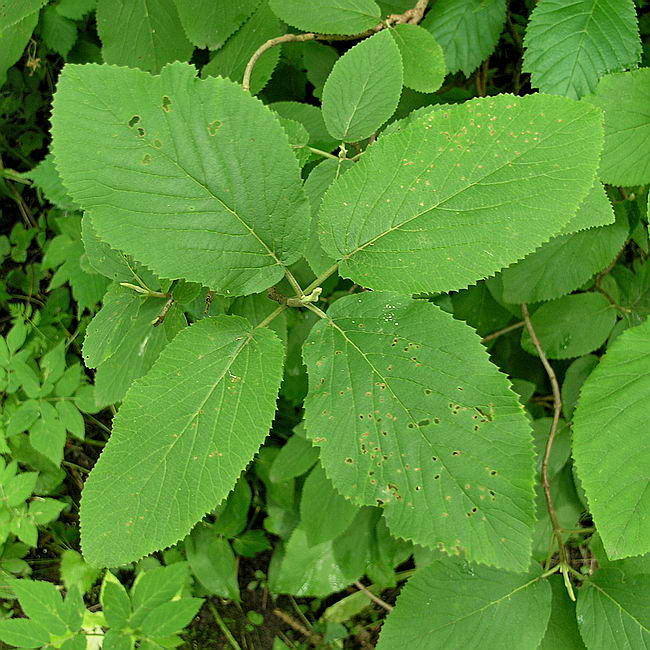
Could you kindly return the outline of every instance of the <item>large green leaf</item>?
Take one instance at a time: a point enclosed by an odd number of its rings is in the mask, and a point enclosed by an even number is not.
[[[315,324],[302,352],[308,368],[310,389],[305,405],[307,434],[320,449],[320,461],[338,491],[360,505],[384,504],[386,520],[393,534],[426,546],[435,546],[452,554],[462,553],[470,560],[525,571],[529,564],[531,528],[533,523],[533,448],[528,422],[504,375],[491,365],[476,333],[434,305],[388,292],[368,292],[336,300],[325,319]]]
[[[570,600],[562,577],[557,574],[548,578],[552,593],[552,607],[546,632],[538,650],[585,650],[577,625],[575,603]]]
[[[626,650],[650,647],[650,610],[647,605],[650,600],[650,574],[628,577],[621,571],[614,569],[601,569],[597,574],[582,586],[578,593],[577,618],[581,635],[589,650]]]
[[[650,112],[647,107],[650,106],[650,68],[643,68],[635,71],[612,74],[602,78],[593,94],[585,97],[583,101],[596,105],[604,111],[605,140],[599,175],[601,181],[615,185],[636,185],[650,183]]]
[[[111,404],[122,400],[133,381],[147,372],[167,344],[187,323],[182,311],[175,305],[170,309],[161,325],[154,328],[152,324],[161,312],[166,302],[164,298],[146,297],[131,290],[114,284],[104,296],[102,308],[88,326],[83,346],[83,354],[86,365],[97,370],[95,376],[95,401],[99,405]]]
[[[244,318],[233,316],[219,316],[204,319],[185,329],[169,344],[148,373],[133,385],[114,420],[112,436],[85,484],[81,504],[81,534],[84,553],[89,563],[104,566],[117,566],[174,543],[186,535],[198,520],[225,498],[267,434],[273,415],[281,376],[283,357],[282,345],[274,333],[265,328],[253,329]]]
[[[338,179],[323,199],[319,224],[321,242],[327,254],[341,261],[340,273],[365,287],[396,290],[407,293],[445,291],[462,288],[516,261],[559,232],[571,218],[592,187],[601,145],[600,112],[584,110],[584,105],[564,98],[536,95],[521,97],[503,95],[433,110],[400,131],[378,140],[352,169]]]
[[[506,18],[506,0],[438,0],[433,3],[421,25],[432,33],[436,40],[442,47],[445,55],[448,72],[453,73],[462,70],[467,77],[490,55],[497,43]]]
[[[165,67],[159,77],[133,69],[92,65],[66,67],[60,78],[53,109],[53,146],[57,164],[69,193],[92,215],[93,226],[101,239],[139,260],[163,278],[187,278],[221,293],[235,295],[261,291],[282,278],[282,266],[298,260],[307,236],[309,217],[307,202],[302,191],[297,162],[283,130],[273,113],[235,84],[225,79],[196,80],[193,66],[177,63]]]
[[[633,0],[578,0],[568,3],[564,0],[540,0],[531,15],[524,43],[526,48],[523,67],[524,71],[531,73],[531,85],[546,93],[562,95],[576,99],[593,92],[601,75],[635,66],[639,60],[641,48],[636,18],[636,11]]]
[[[98,0],[97,11],[97,30],[102,43],[102,55],[105,62],[138,68],[157,74],[165,64],[173,61],[190,59],[193,47],[182,28],[174,0]],[[118,105],[115,96],[111,104]]]
[[[182,25],[190,41],[199,48],[219,49],[228,37],[240,27],[255,10],[260,3],[260,0],[238,0],[234,2],[230,0],[194,0],[190,2],[183,0],[174,0]]]
[[[574,456],[579,476],[587,496],[590,509],[610,559],[617,559],[650,552],[650,491],[648,487],[648,468],[650,464],[650,447],[647,441],[647,403],[650,392],[650,320],[623,333],[611,346],[605,356],[583,385],[579,402],[574,414]]]
[[[510,303],[536,302],[554,299],[579,288],[596,273],[606,267],[614,258],[624,245],[628,235],[627,219],[619,219],[615,224],[581,231],[566,235],[557,236],[514,265],[502,271],[503,287],[503,299]]]
[[[270,6],[278,17],[288,24],[301,30],[329,34],[355,34],[365,31],[379,23],[381,19],[381,13],[380,8],[374,0],[311,0],[307,3],[302,0],[269,0]]]
[[[334,138],[347,142],[354,142],[367,138],[387,121],[394,113],[400,98],[403,78],[401,57],[399,49],[389,33],[384,30],[364,40],[349,50],[335,64],[323,88],[322,105],[323,118],[329,132]]]
[[[34,13],[39,11],[41,7],[47,3],[47,0],[22,0],[20,3],[13,0],[0,0],[0,24],[3,29],[14,26],[18,23]]]
[[[474,567],[465,562],[447,559],[436,561],[418,571],[401,592],[394,610],[388,617],[381,632],[378,650],[391,650],[402,647],[412,650],[459,650],[479,647],[486,650],[502,650],[515,644],[516,650],[536,650],[543,637],[551,611],[551,588],[538,571],[520,575],[485,567]]]

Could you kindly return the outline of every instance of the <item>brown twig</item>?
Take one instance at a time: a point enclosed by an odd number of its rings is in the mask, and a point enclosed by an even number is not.
[[[427,7],[429,0],[418,0],[417,5],[401,14],[391,14],[383,21],[363,32],[352,35],[321,34],[310,32],[299,34],[287,34],[273,38],[265,42],[254,52],[245,68],[242,84],[244,90],[249,91],[252,72],[255,65],[261,56],[268,50],[278,45],[291,42],[302,42],[314,40],[328,41],[343,40],[358,40],[374,34],[388,27],[399,24],[417,24],[422,18]]]
[[[550,456],[562,410],[562,402],[560,388],[555,373],[544,352],[531,320],[527,304],[523,303],[521,307],[524,320],[534,346],[545,369],[552,387],[554,412],[551,426],[545,448],[542,464],[542,484],[555,538],[558,544],[561,564],[568,565],[566,552],[562,536],[562,528],[559,521],[551,492],[548,470]]]
[[[500,336],[515,330],[525,325],[525,321],[521,321],[503,328],[492,333],[487,335],[481,339],[480,343],[485,343],[490,341]]]
[[[477,93],[479,97],[485,97],[487,94],[487,83],[489,68],[489,58],[485,60],[477,71],[476,76],[476,81]]]
[[[163,323],[168,313],[172,307],[174,305],[175,301],[173,297],[169,297],[157,318],[152,323],[153,327],[157,327]]]
[[[213,302],[214,296],[214,294],[212,290],[208,290],[205,300],[204,314],[208,314],[210,311]]]
[[[394,608],[393,606],[387,603],[367,589],[360,581],[355,581],[354,585],[361,591],[371,600],[380,606],[388,612],[392,612]]]
[[[308,639],[310,643],[316,647],[319,647],[323,640],[321,636],[313,633],[301,623],[279,608],[275,608],[272,613],[291,627]]]

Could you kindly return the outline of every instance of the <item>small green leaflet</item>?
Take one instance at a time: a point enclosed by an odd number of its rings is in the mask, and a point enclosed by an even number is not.
[[[527,570],[529,562],[531,529],[533,524],[533,447],[528,422],[505,377],[491,365],[476,333],[432,304],[411,299],[392,292],[366,292],[337,300],[328,311],[328,318],[316,323],[302,350],[309,376],[309,392],[305,404],[305,431],[320,451],[321,463],[338,491],[360,505],[382,505],[392,534],[426,546],[436,546],[450,554],[464,554],[466,559],[513,570]]]
[[[650,647],[650,610],[648,606],[650,595],[650,575],[626,576],[622,571],[614,569],[601,569],[580,588],[576,610],[579,629],[586,646],[590,649],[601,650],[626,650]]]
[[[403,80],[402,63],[399,49],[388,31],[384,30],[362,41],[346,52],[335,64],[323,88],[322,105],[323,118],[330,134],[336,139],[346,142],[355,142],[369,137],[387,121],[394,113],[400,98]]]
[[[184,32],[179,19],[174,0],[98,0],[96,16],[97,31],[102,44],[102,58],[107,63],[135,67],[157,74],[166,63],[190,59],[193,47]],[[114,96],[107,106],[119,106],[120,100]]]
[[[551,611],[551,589],[539,570],[523,574],[515,574],[486,567],[477,567],[458,560],[446,559],[436,561],[418,571],[402,590],[394,610],[383,625],[377,650],[388,650],[403,647],[409,650],[459,650],[479,647],[483,650],[501,650],[512,645],[516,639],[516,650],[536,650],[544,635]]]
[[[186,535],[197,521],[226,497],[268,433],[282,374],[284,352],[277,336],[267,328],[253,329],[245,319],[235,316],[218,316],[204,319],[181,331],[165,349],[147,375],[134,383],[114,420],[112,436],[86,482],[81,502],[81,536],[84,555],[91,565],[118,566],[173,544]]]
[[[629,329],[617,338],[599,364],[585,382],[574,414],[573,451],[579,477],[585,490],[591,511],[609,559],[618,559],[650,552],[650,492],[648,488],[647,471],[650,466],[650,448],[647,443],[647,403],[650,392],[650,319],[639,326]]]
[[[202,284],[222,294],[243,295],[265,289],[283,277],[283,267],[299,259],[306,240],[309,224],[309,208],[301,186],[298,166],[286,135],[273,113],[235,84],[225,79],[195,79],[195,67],[177,62],[166,67],[158,77],[133,69],[94,65],[66,66],[59,80],[52,117],[56,164],[70,193],[90,214],[98,236],[115,248],[133,256],[162,278],[181,278]]]
[[[340,261],[340,273],[362,286],[411,293],[457,290],[489,275],[526,255],[564,227],[592,187],[602,142],[601,114],[597,111],[584,111],[584,105],[561,97],[534,95],[523,97],[504,95],[477,100],[429,112],[397,133],[379,139],[350,171],[339,178],[325,195],[320,212],[319,235],[325,252]]]
[[[506,18],[506,0],[436,0],[432,5],[421,25],[431,33],[444,50],[448,73],[454,73],[461,70],[467,77],[489,56],[496,46]]]
[[[531,73],[531,85],[545,93],[562,95],[576,99],[593,92],[600,77],[609,72],[616,72],[635,66],[640,59],[641,45],[633,0],[575,0],[569,4],[564,0],[540,0],[531,15],[526,31],[523,71]]]
[[[583,100],[603,109],[605,118],[605,138],[599,177],[602,182],[616,185],[631,186],[650,182],[650,112],[646,109],[650,104],[650,67],[637,70],[609,75],[601,79],[593,95],[586,96]]]
[[[279,18],[288,24],[300,30],[325,34],[342,34],[349,35],[363,32],[378,24],[382,18],[380,8],[374,0],[311,0],[307,3],[303,0],[269,0],[270,7]]]

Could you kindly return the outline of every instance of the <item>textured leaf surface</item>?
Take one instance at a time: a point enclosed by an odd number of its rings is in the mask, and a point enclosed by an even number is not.
[[[85,484],[81,507],[82,546],[87,560],[94,565],[118,566],[175,543],[207,512],[215,507],[232,489],[239,475],[267,435],[273,414],[281,376],[283,353],[281,344],[273,332],[265,328],[252,330],[246,320],[232,315],[204,319],[185,329],[166,348],[148,374],[134,384],[114,421],[112,436]]]
[[[548,578],[552,593],[552,607],[547,629],[538,650],[586,650],[579,632],[576,619],[576,604],[569,599],[562,577],[557,574]]]
[[[600,347],[606,340],[616,322],[616,311],[604,295],[597,293],[582,293],[565,296],[544,304],[532,315],[531,320],[542,347],[547,357],[553,359],[567,359],[584,355]],[[523,349],[533,355],[538,355],[526,328],[522,333],[521,345]]]
[[[88,326],[83,346],[83,354],[86,365],[97,370],[95,377],[95,398],[98,405],[112,404],[123,399],[133,381],[147,372],[167,344],[186,324],[182,311],[174,304],[159,327],[154,328],[152,324],[161,312],[166,301],[162,298],[147,298],[129,289],[114,284],[105,295],[102,308]]]
[[[594,93],[583,100],[604,109],[605,142],[599,174],[601,182],[626,186],[650,183],[650,68],[644,68],[636,71],[611,74],[601,79]]]
[[[536,302],[554,299],[577,289],[599,271],[605,268],[622,248],[628,236],[628,226],[626,220],[620,220],[612,225],[580,231],[572,234],[557,236],[514,265],[502,271],[503,287],[503,297],[508,303]]]
[[[404,86],[420,92],[431,93],[438,89],[441,85],[445,76],[445,63],[443,51],[430,32],[417,25],[404,24],[395,26],[390,32],[399,48],[403,64]]]
[[[524,43],[526,48],[523,67],[524,71],[531,73],[531,85],[542,92],[567,96],[576,99],[593,92],[600,76],[610,72],[616,72],[637,65],[641,52],[641,47],[636,18],[636,11],[633,0],[575,0],[568,3],[564,0],[540,0],[531,15]]]
[[[19,60],[25,48],[29,41],[33,31],[37,24],[39,15],[38,10],[27,15],[15,25],[9,26],[0,21],[1,28],[0,31],[0,86],[5,83],[7,70]],[[13,2],[12,4],[17,7],[24,5]],[[44,4],[44,2],[35,3],[33,2],[29,4]]]
[[[0,0],[0,24],[3,29],[13,26],[38,11],[41,7],[47,3],[47,0],[22,0],[20,3],[13,0]]]
[[[349,50],[336,62],[323,88],[322,105],[323,118],[329,132],[334,138],[347,142],[355,142],[368,137],[386,122],[395,112],[401,93],[403,78],[401,56],[398,48],[388,31],[382,31],[364,40]]]
[[[190,2],[183,0],[174,0],[182,25],[190,41],[199,48],[217,49],[221,47],[228,37],[244,23],[260,4],[259,0],[238,0],[234,2],[230,0],[194,0]]]
[[[188,60],[194,49],[182,28],[174,0],[99,0],[97,7],[97,30],[102,43],[102,56],[106,63],[135,67],[155,73],[159,72],[166,63],[179,60]]]
[[[625,650],[650,647],[650,611],[648,604],[650,597],[650,574],[628,577],[621,571],[613,569],[602,569],[578,591],[577,616],[580,632],[587,647],[596,650]]]
[[[283,277],[282,265],[298,260],[307,235],[309,216],[296,162],[285,133],[272,112],[231,82],[223,79],[196,80],[193,66],[179,63],[167,66],[159,77],[131,69],[94,65],[66,67],[59,80],[52,121],[56,162],[70,193],[92,216],[93,226],[101,239],[133,256],[163,278],[187,278],[222,293],[245,294],[263,290]]]
[[[268,40],[284,33],[284,29],[264,0],[253,14],[226,42],[217,52],[211,60],[201,71],[201,76],[222,76],[238,82],[242,81],[246,65],[257,48]],[[250,87],[252,95],[258,93],[266,84],[270,78],[280,58],[280,48],[274,47],[268,50],[259,58],[253,70]]]
[[[454,73],[461,70],[467,77],[491,54],[497,43],[506,18],[506,0],[436,0],[431,7],[421,25],[432,33],[434,37],[444,50],[448,73]]]
[[[336,182],[323,198],[319,226],[321,242],[328,255],[341,260],[340,273],[361,285],[375,289],[392,289],[407,293],[446,291],[462,288],[523,257],[560,230],[568,222],[593,185],[601,143],[600,113],[583,110],[583,105],[561,97],[532,95],[525,97],[503,95],[432,111],[397,133],[382,138],[366,152],[359,162]]]
[[[650,552],[650,492],[648,477],[650,462],[650,447],[647,434],[647,403],[650,392],[650,320],[642,324],[623,333],[612,345],[598,366],[587,379],[581,390],[581,396],[574,414],[574,456],[578,473],[587,496],[591,512],[602,538],[609,559],[617,559]]]
[[[436,561],[417,572],[400,593],[394,610],[383,625],[377,650],[393,650],[401,647],[417,650],[445,650],[480,647],[489,650],[502,650],[510,645],[516,637],[516,650],[535,650],[542,639],[551,611],[551,588],[538,573],[514,574],[486,567],[476,567],[452,559]]]
[[[587,195],[580,205],[576,213],[562,230],[560,234],[568,234],[589,228],[613,224],[615,222],[615,216],[612,205],[603,185],[597,181]]]
[[[426,546],[436,546],[452,554],[464,553],[469,560],[520,570],[528,568],[531,528],[533,520],[533,451],[529,425],[505,377],[490,363],[476,333],[435,306],[388,292],[371,292],[340,299],[330,308],[327,319],[317,323],[306,341],[303,354],[308,368],[310,389],[306,404],[306,433],[320,449],[321,462],[337,490],[360,505],[384,504],[386,520],[393,534]]]
[[[277,16],[288,24],[301,30],[329,34],[355,34],[365,31],[380,22],[381,14],[380,8],[374,0],[312,0],[307,3],[302,0],[270,0],[269,4]]]

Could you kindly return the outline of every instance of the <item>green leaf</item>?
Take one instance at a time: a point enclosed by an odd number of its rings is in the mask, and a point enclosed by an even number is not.
[[[131,590],[133,613],[129,621],[130,626],[139,627],[146,616],[154,609],[165,602],[171,600],[180,593],[187,578],[189,565],[185,562],[180,562],[167,566],[159,566],[139,574]]]
[[[29,515],[37,525],[45,525],[57,519],[62,510],[66,507],[66,503],[48,498],[36,497],[29,503]]]
[[[650,320],[637,327],[629,329],[618,337],[582,387],[581,396],[574,414],[573,451],[578,473],[587,496],[591,511],[609,559],[618,559],[650,552],[650,494],[646,480],[647,468],[650,463],[650,449],[646,443],[646,398],[650,390]]]
[[[589,354],[579,358],[572,362],[570,366],[566,369],[561,389],[561,395],[564,418],[571,419],[574,410],[579,398],[581,389],[584,382],[598,364],[599,360],[597,356]]]
[[[357,34],[365,31],[378,24],[381,20],[381,13],[380,8],[374,0],[316,0],[306,3],[302,0],[270,0],[269,4],[276,15],[287,24],[304,31],[327,34],[348,35]]]
[[[203,78],[210,76],[219,76],[226,77],[236,82],[241,82],[248,62],[259,46],[272,38],[282,35],[285,31],[269,7],[266,0],[259,5],[255,12],[226,42],[224,46],[219,49],[209,63],[203,67],[201,74]],[[279,60],[280,54],[280,48],[274,47],[268,50],[258,59],[252,72],[250,88],[253,95],[262,90],[270,78]],[[269,150],[267,146],[266,152],[267,156]]]
[[[316,545],[336,538],[347,528],[357,514],[359,508],[338,493],[326,475],[321,465],[317,463],[307,477],[303,486],[302,495],[300,506],[301,522],[300,527],[304,530],[309,545]]]
[[[296,162],[285,133],[272,112],[226,79],[197,80],[192,65],[177,63],[166,67],[158,77],[131,69],[91,65],[66,67],[59,80],[52,117],[55,156],[64,180],[72,196],[91,214],[98,237],[142,262],[164,278],[183,278],[211,288],[221,294],[240,295],[260,291],[281,280],[283,267],[299,259],[307,236],[309,216]],[[87,132],[83,140],[78,137],[80,130]]]
[[[403,24],[397,26],[389,31],[399,48],[403,63],[404,85],[414,90],[425,93],[431,93],[435,91],[441,86],[445,76],[445,61],[443,51],[429,31],[417,25]]]
[[[38,12],[41,7],[47,3],[47,0],[23,0],[17,3],[12,0],[0,0],[0,24],[4,28],[14,27],[18,23],[35,12]]]
[[[627,650],[631,648],[641,648],[650,646],[650,612],[647,605],[650,594],[650,574],[628,577],[617,569],[602,569],[585,583],[578,592],[577,615],[579,629],[586,646],[594,650]]]
[[[200,608],[203,602],[201,598],[183,598],[161,604],[149,612],[142,622],[141,627],[142,631],[148,636],[153,637],[161,637],[170,636],[182,630],[185,626],[189,624]]]
[[[10,507],[17,507],[32,495],[38,476],[38,472],[22,472],[8,480],[2,487],[2,500]]]
[[[72,20],[78,20],[96,8],[97,0],[59,0],[55,7],[58,13],[59,13],[63,16]]]
[[[362,41],[346,52],[335,64],[323,88],[322,111],[324,120],[331,137],[346,142],[355,142],[369,137],[387,121],[394,113],[400,97],[402,85],[402,65],[399,49],[388,32],[384,30]]]
[[[88,326],[83,346],[84,360],[89,367],[97,369],[95,380],[95,395],[97,404],[109,404],[122,400],[133,381],[147,372],[168,343],[186,324],[182,311],[176,305],[171,308],[161,326],[154,328],[152,324],[160,313],[165,303],[163,298],[145,297],[125,287],[113,285],[105,295],[103,307]]]
[[[533,313],[531,318],[532,324],[547,358],[556,359],[567,359],[584,355],[600,347],[606,340],[616,322],[616,310],[601,293],[581,293],[570,295],[545,303]],[[537,354],[528,331],[523,329],[521,342],[522,348],[533,355]]]
[[[339,57],[339,53],[335,48],[316,41],[308,41],[300,44],[300,46],[303,56],[303,62],[307,78],[314,87],[313,93],[315,97],[321,99],[323,87],[334,65]]]
[[[223,536],[227,538],[233,537],[240,533],[245,528],[248,521],[248,512],[251,504],[252,496],[252,491],[248,482],[243,475],[241,476],[225,501],[215,508],[212,513],[215,518],[215,523],[209,527],[214,534]]]
[[[0,44],[0,87],[5,83],[7,71],[19,60],[33,33],[38,21],[39,11],[32,8],[45,4],[46,0],[32,0],[26,3],[16,3],[12,2],[3,2],[0,8]],[[12,12],[23,16],[16,24],[10,25],[3,21],[2,11],[6,13],[8,9],[7,4]],[[27,12],[28,8],[32,11]]]
[[[78,634],[73,637],[65,641],[61,646],[61,650],[87,650],[87,636],[84,634]],[[106,650],[111,650],[103,645],[102,648],[106,648]]]
[[[531,74],[531,85],[545,93],[561,95],[577,99],[594,91],[599,78],[608,72],[617,72],[637,65],[640,57],[641,49],[636,17],[636,11],[633,0],[578,0],[567,4],[564,0],[540,0],[532,13],[526,31],[523,70]]]
[[[195,0],[189,3],[184,0],[174,0],[182,25],[190,41],[197,47],[215,50],[220,48],[226,40],[230,36],[246,21],[259,5],[259,0],[239,0],[235,2],[228,0]]]
[[[338,142],[328,134],[323,118],[321,110],[316,106],[299,102],[287,101],[281,101],[269,104],[268,106],[282,117],[286,119],[290,119],[299,122],[305,127],[309,134],[309,144],[314,147],[329,152],[336,148]]]
[[[463,562],[447,559],[436,561],[418,571],[402,590],[394,610],[383,625],[377,650],[389,650],[404,646],[412,650],[426,650],[476,647],[479,638],[482,650],[502,650],[510,645],[515,637],[517,650],[535,650],[543,637],[551,611],[551,589],[539,570],[525,574],[514,574],[486,567],[476,567]]]
[[[165,64],[174,61],[183,61],[189,59],[193,49],[182,28],[175,5],[173,0],[98,0],[96,16],[98,34],[102,43],[102,55],[105,62],[158,73]],[[114,96],[112,106],[118,105]]]
[[[85,557],[93,565],[117,566],[174,543],[186,535],[195,523],[225,497],[268,433],[282,373],[283,349],[275,334],[266,328],[254,329],[241,317],[218,316],[204,319],[181,331],[165,349],[148,373],[134,383],[113,422],[112,436],[86,482],[81,502],[81,536]]]
[[[465,322],[476,330],[479,335],[484,336],[505,326],[512,318],[512,314],[498,303],[493,297],[488,288],[486,283],[482,281],[473,286],[454,294],[452,298],[454,317]]]
[[[106,632],[103,641],[102,650],[133,650],[134,646],[133,638],[129,635],[122,634],[118,629],[111,629]]]
[[[125,626],[131,615],[131,601],[124,587],[113,574],[107,571],[105,575],[100,594],[100,598],[104,614],[107,622],[109,626],[117,631]]]
[[[246,557],[254,557],[258,554],[266,550],[270,550],[272,547],[264,531],[256,529],[246,531],[244,534],[236,538],[233,542],[233,550],[239,555]]]
[[[85,434],[85,426],[83,417],[75,405],[70,401],[64,400],[56,401],[56,410],[60,421],[70,433],[83,441]]]
[[[552,606],[547,629],[538,650],[586,650],[578,629],[576,618],[576,604],[570,600],[562,577],[558,575],[553,575],[548,578],[552,593]]]
[[[385,517],[393,534],[453,554],[463,553],[469,560],[525,571],[529,562],[530,537],[533,520],[533,448],[527,420],[504,375],[491,365],[476,333],[433,305],[388,292],[366,292],[337,300],[328,311],[328,318],[315,324],[302,352],[309,371],[310,392],[305,403],[307,435],[320,447],[320,461],[339,492],[361,505],[385,504]],[[428,333],[437,332],[434,344]]]
[[[608,75],[601,79],[593,95],[585,97],[583,101],[600,107],[604,112],[605,142],[599,173],[600,180],[605,183],[627,186],[650,183],[650,115],[638,107],[646,107],[650,102],[650,68],[643,68],[638,70]]]
[[[514,265],[502,271],[503,287],[503,298],[509,303],[538,302],[558,298],[579,288],[595,274],[606,267],[615,257],[625,243],[628,235],[628,226],[626,220],[619,220],[612,225],[580,231],[572,234],[557,236]]]
[[[86,613],[82,592],[78,586],[74,585],[68,587],[61,610],[62,619],[65,620],[69,630],[74,633],[79,631],[82,625],[84,616]],[[71,644],[73,648],[78,646]],[[84,650],[84,646],[80,649]]]
[[[20,603],[23,612],[36,623],[43,626],[52,634],[61,635],[66,632],[67,624],[61,615],[62,600],[57,588],[51,583],[42,581],[21,580],[10,583]]]
[[[195,527],[191,534],[185,541],[185,548],[190,566],[195,577],[209,593],[237,601],[240,600],[236,560],[229,542],[223,537],[217,534],[209,527],[200,525]]]
[[[431,6],[421,26],[430,31],[444,51],[448,73],[454,73],[461,70],[468,77],[493,51],[497,43],[506,19],[506,0],[438,0]]]
[[[66,190],[62,183],[58,172],[55,166],[53,154],[48,154],[38,165],[28,172],[24,176],[32,181],[43,193],[49,202],[58,207],[64,210],[73,210],[78,209],[72,200],[68,195]]]
[[[47,629],[31,620],[22,618],[13,618],[0,621],[0,640],[12,646],[23,648],[39,648],[50,642],[50,635]]]
[[[565,226],[560,233],[561,235],[570,234],[582,230],[594,227],[609,225],[615,223],[615,216],[613,208],[604,187],[600,182],[596,181],[587,195],[580,205],[577,212]]]
[[[272,464],[269,475],[270,480],[277,483],[289,480],[306,473],[309,469],[318,459],[319,454],[318,449],[314,446],[302,436],[294,433],[287,441],[275,458]]]
[[[524,97],[502,95],[433,110],[397,133],[382,138],[326,193],[321,208],[319,227],[321,243],[328,255],[341,260],[340,273],[366,288],[395,290],[406,293],[448,291],[465,287],[526,255],[563,228],[592,187],[600,149],[600,113],[584,110],[584,105],[561,97],[531,95]]]
[[[41,14],[41,24],[40,29],[43,40],[48,47],[58,53],[65,58],[68,54],[77,39],[77,28],[74,22],[61,15],[54,6],[49,6],[44,9]]]
[[[66,432],[65,427],[59,418],[56,409],[50,402],[39,401],[40,417],[31,428],[29,438],[31,446],[36,450],[51,460],[54,465],[58,466],[61,462],[63,458],[63,453],[66,437]]]
[[[64,585],[69,590],[75,586],[79,587],[80,593],[87,593],[95,583],[99,577],[100,571],[95,568],[89,566],[78,552],[72,549],[65,549],[61,555],[59,571]]]

